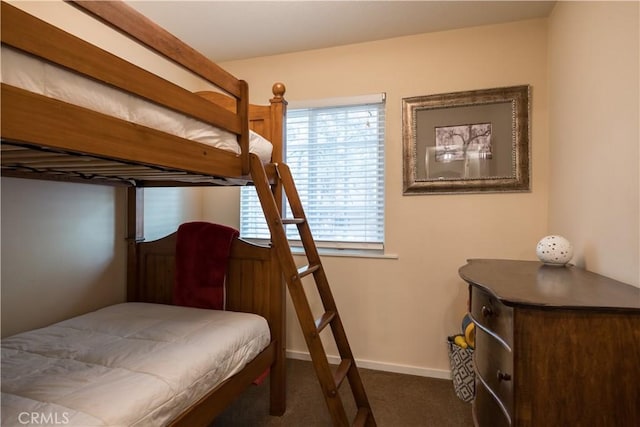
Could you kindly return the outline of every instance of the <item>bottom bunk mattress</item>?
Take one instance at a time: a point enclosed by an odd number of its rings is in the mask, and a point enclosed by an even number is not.
[[[108,307],[43,328],[15,335],[2,340],[2,399],[1,418],[3,426],[46,425],[113,426],[160,426],[169,422],[220,383],[240,370],[270,343],[270,333],[266,320],[254,314],[200,309],[148,303],[125,303]]]

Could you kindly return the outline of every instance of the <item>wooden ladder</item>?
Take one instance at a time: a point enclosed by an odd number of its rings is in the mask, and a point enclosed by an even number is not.
[[[347,377],[357,410],[352,426],[377,426],[373,414],[329,285],[290,170],[286,164],[263,164],[257,156],[251,154],[251,174],[271,235],[287,286],[311,356],[312,362],[322,390],[334,426],[349,426],[348,418],[338,389]],[[290,224],[296,225],[309,264],[299,268],[295,263],[293,254],[289,245],[284,226]],[[324,313],[315,320],[301,280],[306,276],[313,277],[324,309]],[[334,372],[330,365],[319,334],[326,326],[330,326],[341,360]],[[281,196],[278,186],[283,190],[293,215],[290,219],[282,218],[276,198]]]

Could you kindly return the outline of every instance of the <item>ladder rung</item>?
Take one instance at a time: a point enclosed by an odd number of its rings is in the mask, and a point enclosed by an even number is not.
[[[312,265],[306,265],[302,267],[298,268],[298,276],[301,278],[313,273],[319,269],[320,268],[320,264],[316,264]]]
[[[282,223],[286,225],[289,224],[301,224],[305,223],[305,219],[303,218],[282,218]]]
[[[358,427],[365,426],[367,420],[370,412],[368,408],[364,407],[359,407],[355,418],[353,424],[354,427]]]
[[[318,319],[315,321],[317,332],[320,333],[335,317],[336,313],[333,311],[327,311]]]
[[[334,381],[337,389],[339,388],[347,375],[352,365],[352,359],[343,359],[339,365],[337,369],[334,374]]]

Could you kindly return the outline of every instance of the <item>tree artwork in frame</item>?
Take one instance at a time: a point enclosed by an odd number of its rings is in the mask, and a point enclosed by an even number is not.
[[[530,191],[530,133],[529,112],[530,86],[519,86],[433,95],[403,98],[403,125],[404,195],[438,193],[520,192]]]

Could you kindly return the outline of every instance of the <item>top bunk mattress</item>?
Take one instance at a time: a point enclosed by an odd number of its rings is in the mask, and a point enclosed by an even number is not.
[[[220,129],[169,109],[157,105],[144,99],[67,70],[61,67],[6,46],[1,47],[1,72],[0,79],[3,83],[114,117],[141,125],[183,138],[198,142],[240,155],[240,147],[234,134]],[[249,145],[251,153],[256,154],[264,162],[270,162],[273,148],[271,142],[255,132],[250,131]]]
[[[147,303],[125,303],[108,307],[43,328],[15,335],[2,340],[2,399],[1,422],[2,426],[19,426],[31,422],[24,414],[40,414],[65,425],[90,426],[164,426],[220,383],[240,370],[270,343],[270,334],[266,319],[254,314],[211,310]]]

